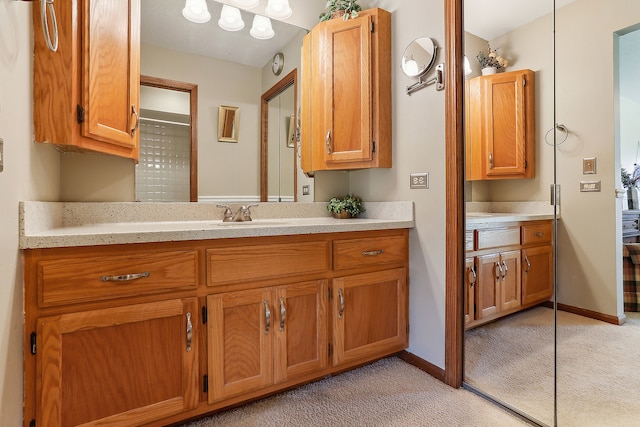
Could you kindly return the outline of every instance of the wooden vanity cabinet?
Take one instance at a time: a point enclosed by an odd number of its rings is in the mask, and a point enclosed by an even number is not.
[[[39,3],[34,4],[33,14],[34,32],[34,128],[36,141],[50,143],[64,151],[88,151],[104,153],[138,160],[138,150],[140,43],[140,0],[121,2],[106,2],[94,0],[74,0],[53,3],[57,19],[59,38],[59,45],[56,52],[50,51],[45,42],[41,20]]]
[[[553,265],[552,258],[553,250],[551,245],[552,227],[550,221],[536,221],[517,224],[499,224],[487,226],[472,230],[474,235],[472,249],[467,249],[465,284],[465,327],[473,327],[549,300],[553,295]]]
[[[408,344],[408,229],[261,237],[67,248],[35,249],[25,250],[25,425],[65,426],[70,425],[108,425],[157,426],[173,424],[333,374],[403,350]]]
[[[301,89],[302,110],[301,145],[302,166],[305,174],[320,170],[342,170],[383,167],[392,167],[391,128],[391,71],[388,59],[391,51],[390,13],[378,8],[362,11],[356,19],[334,19],[320,23],[306,35],[303,43]]]
[[[535,178],[535,73],[529,69],[494,74],[489,76],[480,76],[467,81],[465,98],[467,103],[465,114],[467,118],[466,133],[466,180],[485,180],[527,178]]]

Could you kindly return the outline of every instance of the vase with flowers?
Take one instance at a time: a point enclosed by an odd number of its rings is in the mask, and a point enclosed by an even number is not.
[[[335,18],[340,17],[344,20],[353,19],[358,17],[358,12],[362,10],[360,5],[356,3],[359,0],[328,0],[325,7],[329,11],[322,13],[319,17],[320,21],[326,21]]]
[[[499,70],[508,66],[508,61],[504,58],[496,53],[498,49],[492,49],[489,43],[487,47],[487,52],[480,51],[477,57],[481,67],[482,71],[482,75],[486,75],[495,74]]]

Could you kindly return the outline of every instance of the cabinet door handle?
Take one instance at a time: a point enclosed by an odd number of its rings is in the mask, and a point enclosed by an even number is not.
[[[142,278],[149,277],[151,273],[147,272],[142,273],[128,274],[121,275],[107,276],[102,276],[100,279],[101,282],[122,282],[131,281]]]
[[[503,271],[502,273],[502,268],[500,262],[496,262],[495,267],[496,265],[496,270],[495,268],[496,274],[496,280],[500,280],[501,276],[502,278]]]
[[[135,105],[132,104],[131,106],[132,112],[133,115],[134,113],[136,120],[134,126],[131,131],[131,137],[133,138],[139,126],[140,122],[140,117],[136,109]]]
[[[264,303],[265,311],[265,332],[266,336],[269,332],[271,323],[271,313],[269,309],[268,303],[265,299]]]
[[[193,328],[192,324],[191,317],[192,316],[190,312],[186,312],[186,351],[189,352],[191,351],[193,334]]]
[[[363,251],[361,254],[364,256],[376,256],[380,255],[384,253],[384,249],[378,249],[380,250],[368,251]]]
[[[339,288],[338,291],[339,302],[338,319],[342,319],[345,307],[345,304],[343,292],[341,288]]]
[[[331,155],[331,142],[330,144],[331,138],[331,130],[328,130],[327,134],[326,135],[325,142],[327,150],[327,154],[330,155]]]
[[[503,271],[502,275],[503,279],[506,278],[507,272],[508,272],[508,268],[506,263],[504,260],[503,263],[502,262],[504,269],[503,267]]]
[[[284,331],[284,328],[286,320],[286,309],[283,298],[281,296],[279,300],[280,304],[280,331]]]
[[[527,267],[525,271],[527,273],[528,273],[531,267],[530,260],[529,262],[528,256],[525,256],[525,261],[527,265]]]
[[[470,276],[469,283],[471,286],[474,286],[476,282],[477,278],[477,276],[474,265],[468,269],[468,270],[470,274],[468,275]]]
[[[489,169],[493,169],[493,153],[489,153]]]

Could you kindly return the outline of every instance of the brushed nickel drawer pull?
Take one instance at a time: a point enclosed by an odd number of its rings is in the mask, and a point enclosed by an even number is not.
[[[380,250],[370,251],[363,251],[361,254],[364,256],[376,256],[380,255],[384,253],[384,249],[378,249]]]
[[[268,302],[269,301],[264,300],[265,314],[265,335],[268,335],[269,333],[271,322],[271,313],[269,309]]]
[[[538,237],[543,237],[545,233],[543,232],[537,232],[533,234],[535,235],[533,236]]]
[[[191,313],[187,311],[186,316],[186,351],[189,352],[191,351],[192,343],[193,332],[192,329],[193,329],[191,319]]]
[[[339,302],[338,319],[342,319],[345,307],[345,304],[343,292],[341,288],[339,288],[338,291]]]
[[[100,279],[101,282],[121,282],[130,281],[142,278],[149,277],[151,272],[143,272],[145,273],[127,274],[123,275],[107,276],[102,276]]]

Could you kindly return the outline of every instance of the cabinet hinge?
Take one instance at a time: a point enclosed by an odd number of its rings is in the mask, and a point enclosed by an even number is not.
[[[37,344],[36,346],[37,340],[37,334],[34,332],[32,332],[30,336],[30,351],[32,355],[35,355],[37,351]]]
[[[80,124],[84,122],[85,118],[85,111],[83,107],[78,104],[77,107],[77,123]]]
[[[208,393],[208,387],[209,389],[208,380],[208,375],[204,374],[206,375],[203,375],[203,391],[204,393]]]
[[[331,357],[332,353],[332,348],[330,342],[328,345],[328,357]]]
[[[525,159],[524,164],[524,168],[527,169],[528,165],[528,163]]]
[[[373,33],[375,32],[374,26],[374,22],[372,21],[370,24],[370,32]]]
[[[527,82],[525,77],[524,79],[523,77],[523,87],[526,87]]]
[[[410,326],[408,323],[406,326],[406,333],[409,334],[410,332]]]
[[[29,427],[36,427],[36,421],[33,419],[32,419],[29,424]]]
[[[208,314],[207,307],[205,306],[203,306],[201,310],[201,316],[203,325],[204,324],[206,324],[208,319]]]
[[[375,153],[376,151],[376,141],[372,141],[372,153]]]

